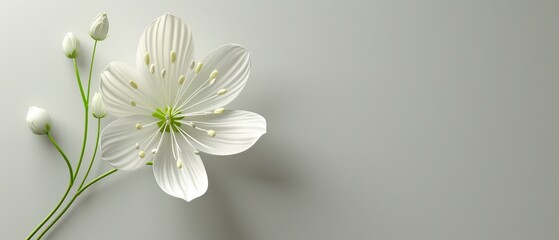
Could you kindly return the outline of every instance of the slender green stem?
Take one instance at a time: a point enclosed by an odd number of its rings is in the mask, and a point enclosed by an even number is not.
[[[88,80],[87,96],[87,100],[89,101],[90,93],[91,79],[93,70],[93,66],[95,57],[96,49],[98,41],[96,40],[95,39],[93,50],[90,66],[90,68]]]
[[[74,184],[69,183],[67,188],[63,196],[58,203],[55,208],[51,210],[51,211],[36,228],[30,233],[26,239],[26,240],[30,240],[43,225],[49,220],[60,207],[66,198],[73,185]]]
[[[97,177],[87,184],[82,188],[77,191],[78,196],[80,194],[92,185],[99,181],[100,180],[118,171],[118,169],[114,168],[116,169],[112,169],[105,173]]]
[[[73,203],[81,194],[84,191],[92,185],[99,181],[100,180],[112,174],[118,170],[116,169],[111,169],[111,170],[99,176],[83,187],[83,189],[78,190],[71,200],[70,201],[65,207],[57,216],[39,236],[37,239],[41,239],[56,223],[65,213],[70,207]]]
[[[84,106],[88,103],[87,102],[84,92],[78,67],[77,63],[76,58],[72,58],[76,75],[76,77],[78,84],[82,99]]]
[[[74,180],[75,180],[79,172],[82,163],[86,145],[87,141],[89,117],[89,98],[90,96],[91,78],[93,70],[93,66],[95,55],[98,40],[95,40],[90,66],[88,80],[87,88],[86,103],[84,106],[85,111],[84,136],[81,153],[80,152],[80,156],[76,170],[74,176]]]
[[[74,183],[73,178],[72,167],[66,155],[63,150],[62,150],[54,139],[50,134],[51,133],[47,133],[47,135],[52,144],[53,144],[65,160],[67,164],[69,172],[70,179],[68,185],[68,186],[64,194],[55,207],[42,221],[28,236],[25,240],[30,240],[36,233],[53,215],[59,208],[62,204],[66,198]]]
[[[73,172],[71,164],[68,158],[64,152],[57,143],[49,132],[47,135],[49,139],[51,142],[59,152],[61,154],[65,161],[67,165],[69,171],[71,182],[73,182],[72,175],[73,177]]]
[[[99,143],[100,133],[100,127],[101,119],[98,119],[97,124],[97,129],[96,142],[94,150],[93,155],[92,157],[86,173],[78,189],[78,190],[82,189],[82,187],[87,179],[95,159]]]
[[[89,120],[88,122],[89,117],[88,113],[89,113],[87,104],[83,107],[85,108],[84,125],[84,130],[82,147],[79,160],[73,178],[75,180],[77,176],[80,169],[81,165],[84,155],[87,141],[88,132],[88,128]]]
[[[90,65],[87,86],[87,94],[84,93],[84,89],[82,84],[76,59],[74,57],[73,61],[80,92],[84,106],[85,117],[84,118],[84,130],[82,147],[79,160],[74,173],[72,167],[68,159],[49,133],[49,138],[62,155],[67,162],[70,174],[70,182],[67,190],[58,204],[52,212],[42,221],[40,225],[36,227],[26,240],[28,240],[46,223],[59,208],[66,198],[78,175],[83,159],[87,142],[89,118],[89,106],[91,83],[95,54],[98,41],[95,39]],[[65,207],[40,235],[37,239],[41,239],[48,231],[64,214],[80,194],[90,186],[107,176],[117,171],[117,169],[114,169],[96,178],[86,185],[83,186],[91,170],[96,154],[99,142],[100,130],[100,118],[97,125],[97,132],[96,143],[93,155],[86,173],[77,191],[69,203]]]

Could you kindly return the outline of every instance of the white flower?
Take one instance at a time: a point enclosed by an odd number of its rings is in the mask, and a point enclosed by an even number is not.
[[[96,92],[93,97],[90,107],[91,107],[93,116],[100,119],[105,117],[107,114],[107,110],[103,100],[102,95],[98,92]]]
[[[31,107],[30,107],[27,114],[26,119],[28,126],[33,133],[38,135],[42,135],[47,134],[50,130],[51,123],[51,119],[47,111],[43,109],[38,107],[33,106]]]
[[[63,51],[68,58],[76,58],[79,54],[78,50],[80,46],[80,44],[79,40],[72,32],[68,32],[64,37],[62,47]]]
[[[227,155],[239,153],[251,147],[266,130],[266,120],[261,116],[253,112],[234,110],[224,110],[223,107],[229,103],[238,95],[245,85],[250,71],[249,52],[237,45],[225,45],[211,52],[197,63],[193,62],[193,49],[191,32],[181,19],[172,15],[165,14],[154,21],[148,26],[141,37],[137,53],[136,69],[122,62],[112,62],[101,75],[101,91],[109,112],[118,118],[104,129],[101,139],[102,151],[102,158],[115,167],[122,170],[134,169],[145,165],[149,161],[153,161],[153,170],[157,183],[168,194],[189,201],[200,196],[206,192],[208,183],[205,169],[198,152],[218,155]]]
[[[109,24],[108,20],[107,15],[106,13],[102,12],[94,19],[91,25],[89,32],[90,35],[94,40],[101,41],[107,38],[107,36],[109,29]]]

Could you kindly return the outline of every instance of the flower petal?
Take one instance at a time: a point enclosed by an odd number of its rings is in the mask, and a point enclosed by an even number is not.
[[[173,149],[171,141],[173,137],[168,135],[168,137],[165,137],[158,151],[154,162],[153,169],[155,178],[158,184],[166,193],[175,197],[190,201],[202,195],[206,192],[208,185],[208,181],[205,169],[202,161],[198,155],[194,154],[193,149],[187,145],[184,139],[180,137],[176,138],[182,150],[176,153],[181,162],[180,167],[172,153]]]
[[[161,136],[158,125],[154,123],[155,119],[153,117],[141,116],[131,116],[115,120],[104,129],[101,135],[101,158],[106,161],[114,167],[121,170],[131,170],[143,166],[153,158],[152,149],[156,148]]]
[[[139,73],[146,78],[150,78],[159,85],[156,90],[161,91],[160,95],[165,97],[165,104],[170,106],[170,102],[174,100],[179,85],[178,80],[181,75],[185,75],[193,58],[193,45],[191,32],[187,25],[178,17],[167,13],[156,19],[146,27],[140,40],[137,52],[137,68]]]
[[[215,155],[229,155],[238,153],[246,150],[252,146],[266,131],[266,120],[258,114],[246,111],[236,110],[232,110],[217,114],[198,116],[185,117],[181,127],[187,132],[190,143],[203,152]],[[190,122],[194,123],[198,127],[207,130],[214,130],[216,134],[213,138],[206,132],[187,126]]]
[[[161,102],[157,101],[157,92],[153,92],[153,84],[140,77],[135,69],[125,63],[119,62],[111,62],[101,74],[100,89],[109,112],[119,118],[134,115],[152,115],[156,106],[161,106]]]
[[[191,71],[186,75],[187,82],[185,82],[182,90],[183,94],[178,103],[182,113],[200,112],[224,106],[233,100],[241,91],[245,85],[250,73],[250,63],[249,52],[241,46],[229,44],[216,49],[206,56],[200,61],[202,65],[195,68],[195,71]],[[212,73],[214,73],[215,81],[212,81]]]

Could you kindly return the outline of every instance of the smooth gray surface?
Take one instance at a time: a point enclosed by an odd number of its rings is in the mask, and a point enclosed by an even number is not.
[[[61,52],[61,40],[67,31],[74,31],[82,41],[84,52],[79,60],[86,64],[92,45],[87,33],[91,19],[100,11],[108,12],[111,26],[110,38],[99,45],[94,77],[112,60],[121,60],[133,64],[138,40],[145,26],[166,11],[184,18],[193,30],[197,58],[225,43],[238,43],[250,49],[252,58],[252,75],[245,90],[229,108],[250,110],[262,114],[268,120],[268,133],[249,151],[229,157],[202,156],[211,182],[207,194],[190,203],[168,196],[159,189],[149,167],[136,172],[120,173],[99,184],[78,203],[51,234],[48,239],[216,239],[239,240],[330,239],[461,239],[492,240],[559,239],[559,83],[559,4],[555,1],[184,1],[155,1],[141,4],[137,1],[34,1],[2,2],[0,6],[1,54],[2,77],[0,81],[2,118],[0,182],[0,231],[2,239],[23,239],[57,202],[67,183],[67,169],[46,138],[32,135],[25,125],[26,108],[34,104],[47,109],[54,119],[53,133],[72,158],[76,159],[81,145],[82,111],[70,61]],[[108,167],[100,161],[93,173],[98,174]]]

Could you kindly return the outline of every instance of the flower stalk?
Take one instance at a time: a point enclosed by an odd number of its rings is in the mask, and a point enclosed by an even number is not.
[[[84,119],[84,135],[82,146],[82,148],[74,176],[73,175],[74,180],[76,179],[80,169],[83,159],[87,142],[88,131],[89,121],[89,99],[90,95],[91,79],[93,69],[93,65],[95,57],[96,49],[98,40],[95,40],[91,60],[88,79],[87,89],[87,93],[85,98],[84,111],[85,112]],[[79,76],[78,72],[77,75]]]
[[[36,228],[30,233],[26,239],[27,240],[31,239],[42,226],[53,216],[63,203],[66,198],[68,195],[72,187],[74,182],[71,163],[69,161],[67,156],[54,139],[50,133],[47,134],[47,135],[50,141],[55,147],[57,149],[64,159],[68,167],[69,173],[69,177],[70,175],[68,186],[65,192],[62,197],[59,201],[58,203]]]
[[[101,119],[98,119],[97,123],[97,127],[96,142],[92,157],[89,165],[82,181],[79,187],[78,188],[79,190],[83,188],[82,187],[87,179],[88,176],[92,167],[96,156],[99,143],[100,131],[100,127]]]
[[[118,170],[116,169],[111,169],[111,170],[99,176],[86,185],[81,189],[80,190],[79,188],[70,201],[64,208],[57,216],[47,227],[39,236],[37,240],[43,239],[42,238],[56,223],[66,212],[71,206],[74,202],[81,194],[84,191],[92,185],[96,183],[102,179],[116,172]]]
[[[50,133],[51,123],[50,117],[47,112],[43,109],[35,107],[30,108],[27,118],[28,125],[32,132],[38,135],[47,135],[52,144],[59,152],[68,166],[69,178],[68,186],[62,197],[57,204],[51,211],[32,231],[25,239],[30,240],[57,212],[65,201],[74,185],[78,176],[85,153],[87,142],[89,123],[89,115],[90,109],[97,120],[97,130],[95,147],[86,172],[79,186],[71,199],[53,221],[52,220],[36,239],[41,239],[67,211],[78,197],[87,189],[94,184],[117,171],[117,169],[113,169],[108,172],[97,177],[86,184],[87,179],[89,175],[94,162],[99,144],[101,119],[107,115],[106,109],[101,96],[98,93],[90,103],[91,84],[95,55],[98,41],[105,40],[108,30],[108,21],[105,13],[101,13],[94,21],[90,30],[90,34],[94,40],[94,44],[87,81],[86,92],[82,83],[76,57],[78,56],[80,43],[76,36],[72,33],[67,34],[63,41],[63,51],[68,58],[72,59],[84,110],[84,130],[82,146],[77,166],[74,170],[69,159]]]
[[[87,108],[87,103],[86,96],[85,96],[82,84],[80,75],[79,70],[76,59],[75,58],[71,59],[73,60],[74,69],[76,74],[76,78],[78,83],[78,85],[82,99],[84,107],[85,108]]]

